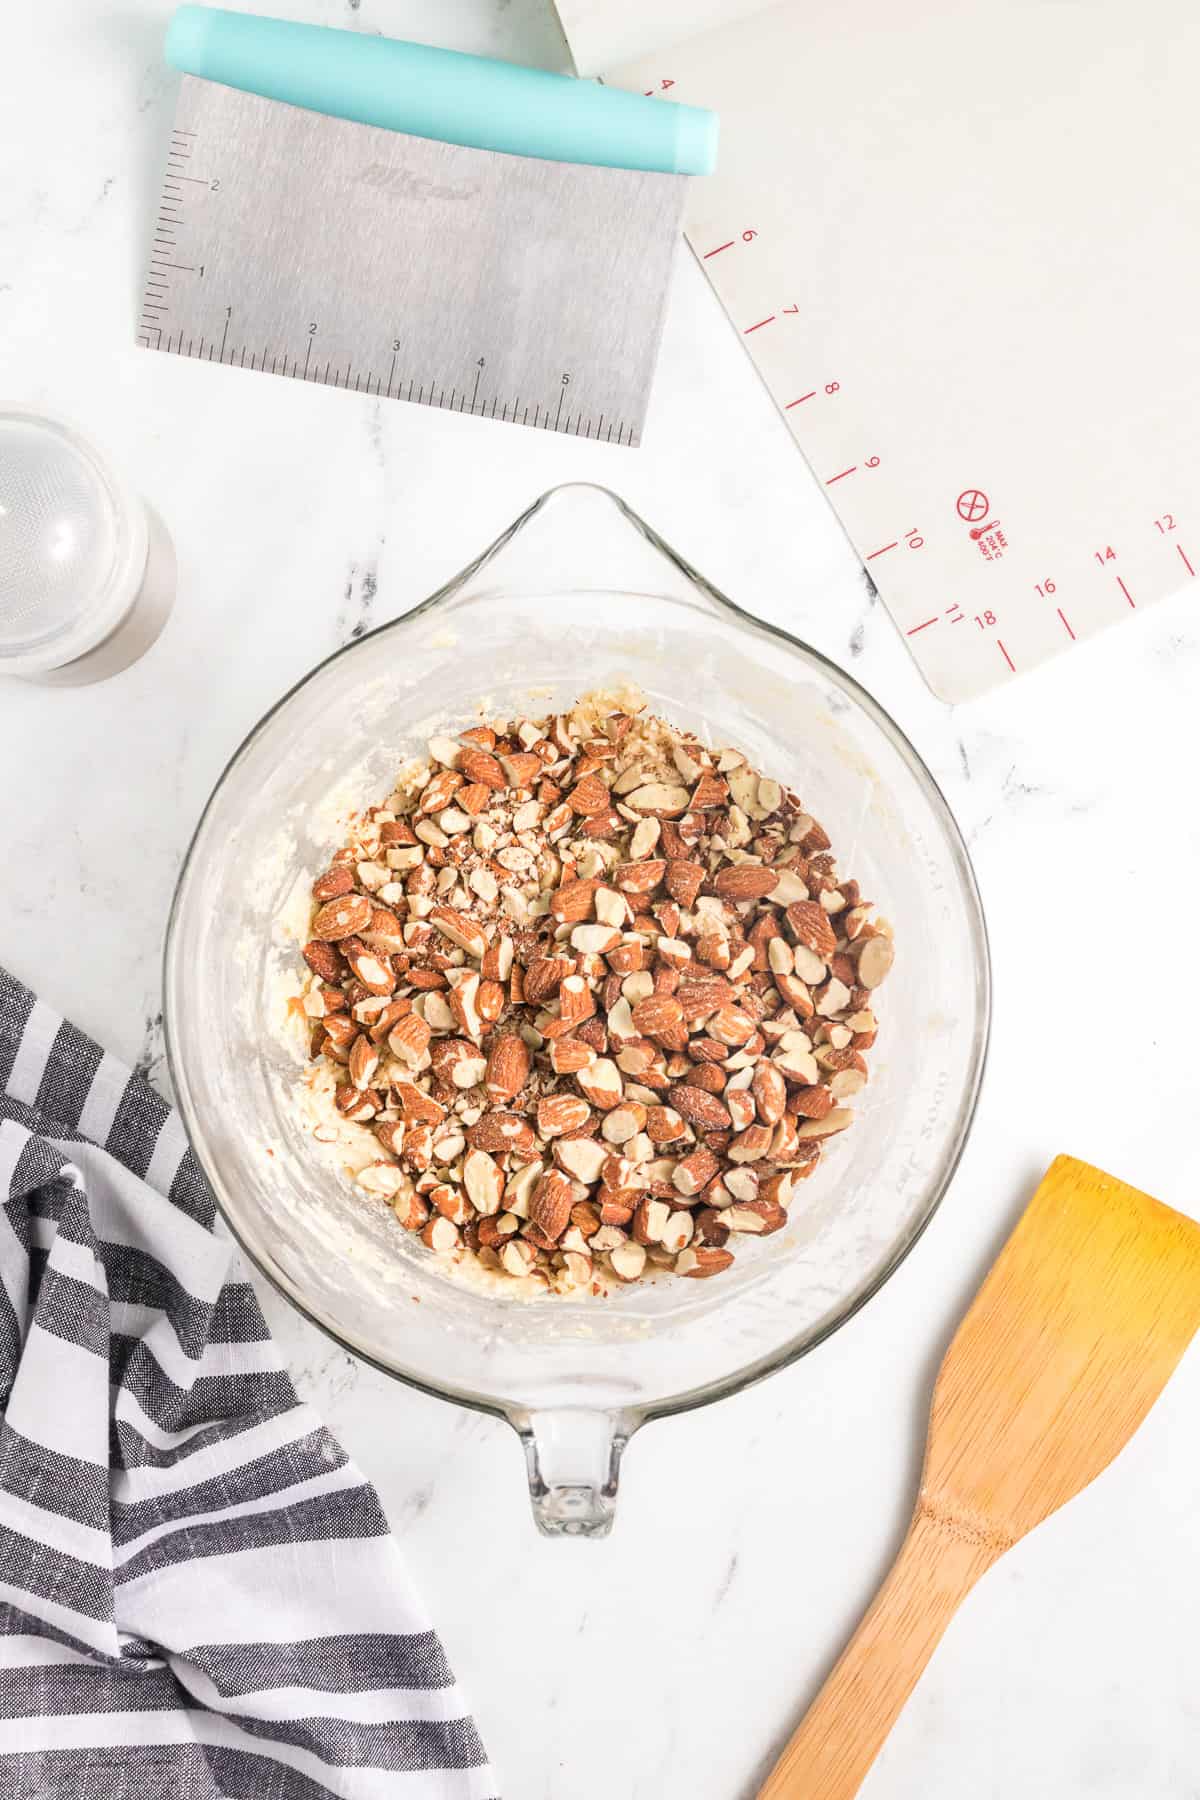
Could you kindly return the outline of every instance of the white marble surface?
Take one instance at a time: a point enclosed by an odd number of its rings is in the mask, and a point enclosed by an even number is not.
[[[359,1366],[267,1296],[298,1382],[376,1481],[469,1691],[511,1800],[742,1800],[837,1651],[895,1546],[912,1490],[931,1376],[958,1314],[1040,1170],[1060,1148],[1088,1157],[1187,1211],[1200,1208],[1192,925],[1200,862],[1195,795],[1200,628],[1186,594],[989,699],[952,714],[928,695],[693,264],[680,262],[644,450],[625,452],[138,352],[132,342],[149,208],[170,117],[173,81],[159,61],[166,0],[41,0],[7,12],[0,69],[0,399],[61,410],[102,441],[170,521],[182,568],[179,608],[145,662],[111,684],[73,693],[5,685],[0,696],[0,959],[117,1052],[161,1075],[159,948],[173,882],[194,818],[231,748],[271,701],[357,625],[399,614],[455,570],[545,487],[575,476],[613,484],[720,586],[853,668],[909,733],[942,782],[972,847],[993,934],[997,1005],[990,1071],[969,1152],[939,1217],[903,1270],[867,1311],[806,1362],[722,1406],[648,1428],[628,1452],[616,1532],[602,1545],[539,1541],[529,1519],[516,1440],[506,1427],[418,1396]],[[1191,1800],[1200,1793],[1200,1719],[1193,1622],[1200,1571],[1200,1353],[1193,1351],[1142,1433],[1112,1471],[996,1568],[962,1611],[864,1790],[872,1799]],[[560,45],[540,0],[289,0],[293,15],[555,63]]]

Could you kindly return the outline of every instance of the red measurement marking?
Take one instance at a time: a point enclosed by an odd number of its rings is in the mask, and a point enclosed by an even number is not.
[[[939,622],[936,616],[925,621],[921,624],[909,630],[906,635],[913,635]]]
[[[866,560],[872,560],[893,548],[898,547],[898,540],[881,547],[876,551],[869,554]]]
[[[1195,570],[1181,545],[1176,545],[1177,550],[1190,576],[1195,576]]]
[[[831,485],[856,471],[858,465],[854,465],[849,468],[841,472],[828,480],[824,485]]]
[[[1076,635],[1061,608],[1057,609],[1057,613],[1072,640],[1076,641]]]
[[[707,252],[704,257],[705,260],[720,253],[725,249],[733,246],[736,240],[731,240]]]
[[[776,315],[771,315],[766,318],[758,322],[745,330],[744,335],[748,335],[753,332],[774,321]]]
[[[816,390],[814,390],[786,404],[785,410],[789,410],[816,396]]]
[[[1128,602],[1131,608],[1135,608],[1136,604],[1127,587],[1123,579],[1117,576],[1117,582]]]
[[[997,639],[997,643],[1011,672],[1016,672],[1014,664],[1006,648],[1001,640]]]

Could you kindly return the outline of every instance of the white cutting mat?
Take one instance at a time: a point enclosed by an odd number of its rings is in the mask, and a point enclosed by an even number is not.
[[[745,344],[936,694],[959,702],[1023,671],[1187,583],[1200,567],[1200,209],[1196,207],[1200,9],[1183,0],[864,0],[846,8],[796,0],[748,13],[747,0],[705,0],[700,18],[727,22],[680,42],[684,0],[558,0],[580,70],[596,69],[613,46],[655,41],[670,46],[614,73],[620,84],[718,108],[723,118],[719,174],[691,184],[687,234]]]

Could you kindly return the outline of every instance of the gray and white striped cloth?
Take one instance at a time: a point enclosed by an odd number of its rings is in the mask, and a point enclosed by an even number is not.
[[[441,1647],[412,1589],[374,1491],[293,1391],[228,1241],[214,1232],[214,1204],[175,1115],[150,1087],[0,971],[0,1800],[406,1800],[494,1800],[496,1784]]]

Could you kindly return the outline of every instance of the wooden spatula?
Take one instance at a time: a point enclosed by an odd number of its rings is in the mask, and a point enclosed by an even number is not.
[[[978,1578],[1013,1544],[1083,1488],[1111,1462],[1144,1419],[1200,1324],[1200,1225],[1100,1171],[1066,1156],[1056,1159],[967,1313],[945,1357],[935,1386],[923,1477],[908,1537],[878,1596],[762,1789],[758,1800],[846,1800],[855,1795],[955,1611]]]

